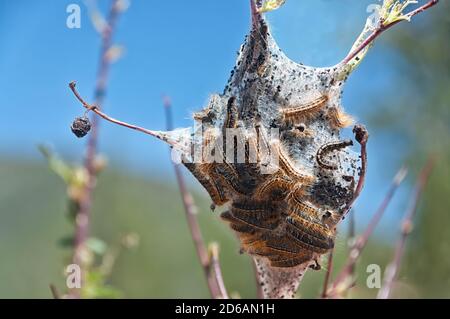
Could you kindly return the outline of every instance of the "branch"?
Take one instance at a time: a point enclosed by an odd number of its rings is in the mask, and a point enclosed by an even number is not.
[[[210,259],[210,265],[215,275],[215,277],[220,293],[221,298],[224,299],[229,299],[227,291],[224,282],[220,264],[219,259],[219,247],[217,243],[212,243],[209,248],[210,254],[209,261]]]
[[[331,291],[327,295],[334,296],[339,295],[341,291],[344,291],[348,289],[348,280],[353,268],[360,256],[375,228],[384,214],[396,191],[401,183],[407,175],[407,171],[405,167],[402,167],[397,173],[394,178],[392,184],[378,210],[376,211],[364,233],[357,239],[350,253],[346,264],[340,272],[332,286]]]
[[[217,254],[218,254],[218,250],[211,253],[211,259],[207,250],[196,215],[198,211],[192,196],[187,189],[180,166],[174,163],[174,168],[184,207],[186,217],[195,248],[205,275],[211,296],[215,299],[226,299],[228,298],[223,281]],[[164,107],[166,115],[166,125],[168,130],[173,129],[173,118],[171,110],[171,102],[168,97],[164,97]]]
[[[355,138],[361,147],[360,153],[361,163],[361,170],[359,174],[359,179],[352,198],[350,202],[346,206],[343,211],[343,218],[348,213],[357,199],[361,193],[364,186],[367,169],[367,145],[369,134],[366,128],[362,125],[358,124],[353,129],[353,133],[355,134]]]
[[[49,286],[51,292],[54,299],[62,299],[60,294],[55,285],[51,284]]]
[[[69,82],[69,86],[75,96],[80,102],[87,112],[91,111],[105,120],[114,124],[128,128],[145,134],[159,139],[162,141],[167,143],[174,147],[178,147],[182,150],[184,146],[179,144],[178,142],[170,139],[168,135],[161,132],[151,130],[132,124],[118,120],[101,111],[96,105],[87,103],[81,96],[78,92],[76,88],[76,82],[74,81],[70,83]],[[85,131],[83,135],[87,135]]]
[[[110,122],[130,129],[135,130],[154,137],[161,139],[161,136],[155,131],[150,130],[131,124],[115,119],[103,112],[97,106],[92,104],[88,104],[81,96],[76,89],[76,82],[72,82],[68,84],[75,96],[87,110],[93,112],[102,118]]]
[[[385,21],[381,20],[379,21],[379,25],[375,28],[371,34],[364,39],[361,43],[351,50],[349,54],[344,59],[340,64],[346,65],[365,49],[372,45],[376,38],[377,38],[385,31],[389,29],[402,21],[411,19],[414,16],[423,12],[437,4],[440,0],[431,0],[419,8],[404,15],[404,18],[400,19],[394,21],[389,23],[385,23]],[[363,30],[363,34],[365,33]]]
[[[350,213],[349,220],[349,226],[348,237],[347,241],[349,250],[349,257],[355,245],[355,227],[356,229],[355,220],[355,212],[353,209]],[[350,275],[353,279],[355,272],[355,265],[354,265],[349,269],[350,273]]]
[[[329,283],[333,269],[333,261],[334,247],[328,255],[327,270],[324,281],[321,297],[324,299],[328,297],[328,291]],[[347,240],[350,249],[349,252],[349,257],[354,246],[353,242],[355,237],[355,214],[352,210],[350,213],[348,237]],[[353,265],[349,270],[349,277],[353,277],[355,269]]]
[[[333,272],[333,260],[334,246],[332,252],[331,250],[328,256],[328,260],[327,271],[325,275],[325,279],[323,285],[322,293],[321,297],[324,299],[328,297],[328,292],[329,284],[332,272]],[[351,241],[353,241],[355,237],[355,214],[352,210],[352,212],[350,212],[350,219],[348,236],[347,241],[348,242],[350,246],[350,250],[349,255],[350,257],[353,247],[354,249],[354,244],[350,245]],[[352,277],[355,270],[355,266],[351,266],[350,268],[349,266],[349,276]]]
[[[390,297],[394,283],[397,277],[404,254],[406,241],[413,228],[413,220],[417,212],[420,200],[423,194],[426,185],[429,179],[435,164],[435,157],[430,157],[421,172],[416,183],[414,194],[412,197],[410,206],[405,215],[404,221],[402,223],[401,232],[401,236],[396,245],[396,247],[393,261],[387,267],[383,286],[380,290],[377,296],[378,299],[387,299]]]
[[[324,281],[323,286],[321,297],[322,298],[324,299],[327,298],[328,294],[328,289],[332,271],[333,271],[333,263],[334,247],[329,253],[328,255],[327,268]]]
[[[95,183],[97,172],[95,165],[95,161],[98,143],[98,120],[95,116],[92,120],[92,129],[87,146],[86,156],[84,165],[88,174],[88,180],[82,196],[79,202],[79,208],[76,213],[75,226],[75,232],[74,251],[72,259],[74,263],[82,267],[83,263],[82,256],[86,241],[89,235],[89,226],[92,204],[92,194],[95,187]],[[119,4],[120,0],[112,0],[108,20],[108,25],[102,36],[102,43],[101,47],[100,58],[95,91],[95,104],[99,107],[103,104],[110,67],[110,60],[108,57],[108,52],[112,45],[112,39],[114,34],[117,21],[121,11],[121,8]],[[78,298],[80,297],[78,292],[72,291],[73,297]]]

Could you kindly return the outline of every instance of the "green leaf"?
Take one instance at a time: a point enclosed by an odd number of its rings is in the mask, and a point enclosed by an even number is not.
[[[69,184],[74,173],[74,171],[71,167],[71,166],[66,163],[62,160],[47,147],[43,145],[38,145],[39,150],[47,160],[49,165],[50,169],[63,179],[67,184]]]
[[[103,255],[106,252],[107,248],[107,244],[98,238],[92,237],[86,241],[86,245],[90,250],[99,255]]]
[[[265,0],[259,10],[260,13],[263,13],[275,10],[282,6],[286,1],[287,0]]]
[[[65,248],[73,248],[74,244],[74,239],[72,235],[68,235],[70,236],[65,236],[59,239],[57,243],[60,247]]]
[[[97,298],[119,298],[123,297],[123,293],[119,290],[109,285],[105,285],[106,278],[102,272],[95,270],[86,273],[85,279],[85,283],[83,287],[81,292],[82,298],[92,299]]]

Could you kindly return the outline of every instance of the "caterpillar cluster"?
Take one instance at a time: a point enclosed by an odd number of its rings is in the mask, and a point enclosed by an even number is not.
[[[252,30],[238,53],[238,59],[223,93],[213,95],[205,108],[195,113],[196,131],[203,138],[195,139],[191,133],[184,140],[202,149],[202,161],[192,161],[192,154],[187,150],[183,155],[183,164],[203,186],[211,197],[214,206],[225,207],[221,217],[238,236],[242,252],[250,255],[254,258],[266,296],[291,296],[296,290],[300,277],[306,268],[320,269],[319,257],[330,251],[334,245],[337,225],[354,197],[356,183],[359,179],[359,157],[350,148],[354,143],[350,140],[341,140],[340,132],[354,123],[352,117],[345,112],[341,104],[342,89],[346,79],[346,69],[339,66],[328,68],[313,68],[291,61],[277,46],[263,17],[255,14]]]

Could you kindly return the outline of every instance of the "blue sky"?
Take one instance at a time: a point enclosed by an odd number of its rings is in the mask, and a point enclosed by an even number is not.
[[[176,0],[154,1],[132,0],[131,7],[120,19],[115,42],[126,47],[125,55],[112,67],[105,110],[115,117],[153,129],[164,129],[164,116],[161,100],[162,93],[170,95],[173,101],[176,127],[190,126],[190,113],[202,107],[211,93],[222,91],[234,63],[237,51],[249,27],[248,0],[200,0],[194,1]],[[0,128],[0,157],[41,159],[35,147],[40,143],[49,143],[58,151],[74,161],[82,159],[85,140],[77,140],[68,129],[73,118],[82,114],[82,110],[70,93],[67,86],[70,81],[76,80],[83,95],[90,98],[93,94],[100,39],[91,24],[83,1],[14,0],[0,2],[0,106],[2,121]],[[343,58],[364,25],[367,6],[377,0],[289,0],[283,8],[268,15],[272,30],[280,46],[293,60],[316,66],[325,66],[334,64]],[[347,111],[356,116],[360,122],[366,123],[370,112],[379,104],[384,103],[382,92],[391,92],[401,86],[399,70],[394,66],[402,61],[381,39],[348,82],[344,96],[344,105]],[[101,149],[114,165],[145,175],[173,180],[166,146],[149,137],[101,122]],[[357,205],[359,220],[363,223],[381,200],[396,169],[403,141],[396,141],[369,127],[371,138],[369,149],[370,167],[365,191]],[[399,215],[403,210],[408,189],[404,188],[384,221],[386,229],[396,230]],[[73,2],[82,7],[82,29],[67,29],[66,24],[66,6]],[[101,7],[105,8],[109,1],[99,0]]]

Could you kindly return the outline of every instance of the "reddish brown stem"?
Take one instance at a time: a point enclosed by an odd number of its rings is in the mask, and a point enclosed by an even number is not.
[[[332,293],[329,293],[329,295],[334,296],[337,292],[338,286],[344,283],[348,279],[352,272],[352,270],[360,256],[375,228],[384,214],[387,208],[399,186],[406,176],[407,173],[406,168],[402,167],[397,173],[394,178],[392,184],[378,210],[376,211],[364,233],[357,239],[350,253],[345,265],[336,278],[332,286]]]
[[[97,151],[99,130],[97,117],[92,117],[92,130],[87,145],[86,156],[84,165],[88,175],[88,180],[82,196],[79,202],[79,210],[76,212],[75,227],[74,250],[72,260],[76,264],[83,268],[82,252],[89,235],[89,227],[92,204],[92,194],[95,187],[96,174],[95,163],[95,159]],[[98,108],[103,104],[110,66],[110,62],[107,55],[112,43],[113,36],[120,11],[119,0],[112,0],[109,16],[107,21],[109,25],[105,29],[102,35],[102,44],[100,54],[100,60],[97,75],[97,81],[95,91],[95,104]],[[73,298],[79,298],[79,292],[75,290],[71,292]]]
[[[355,138],[360,145],[361,149],[360,152],[361,164],[361,168],[358,181],[353,196],[351,200],[346,206],[343,211],[343,218],[347,215],[354,203],[361,193],[364,186],[365,181],[365,177],[367,169],[367,145],[369,134],[367,130],[364,126],[360,125],[356,125],[353,129],[353,133],[355,134]],[[322,294],[322,298],[327,298],[329,294],[328,293],[329,282],[331,274],[333,252],[330,252],[329,259],[328,263],[331,263],[331,267],[328,267],[324,282]],[[352,267],[347,270],[352,270]],[[334,289],[334,283],[333,286]]]
[[[51,292],[54,299],[61,299],[61,296],[58,290],[55,285],[51,284],[49,286]]]
[[[72,82],[68,85],[76,97],[87,110],[93,112],[102,118],[110,122],[130,129],[135,130],[162,140],[161,135],[157,134],[156,132],[136,125],[121,121],[111,117],[102,111],[95,105],[88,104],[81,96],[78,92],[76,88],[76,82]]]
[[[346,206],[343,211],[343,217],[345,217],[350,210],[357,199],[361,193],[364,186],[367,169],[367,145],[369,134],[366,128],[362,125],[358,124],[353,129],[353,133],[355,134],[355,138],[360,145],[361,148],[360,153],[361,165],[361,169],[359,174],[359,178],[352,198],[350,202]]]
[[[327,298],[328,294],[328,289],[331,276],[333,269],[333,261],[334,249],[330,251],[330,252],[328,255],[327,268],[324,280],[323,287],[322,291],[321,298]]]
[[[398,20],[389,24],[385,24],[381,21],[378,27],[355,49],[348,54],[340,64],[347,64],[353,59],[362,51],[372,43],[379,36],[385,31],[404,20]],[[437,4],[440,0],[430,0],[429,2],[405,15],[410,18],[416,15],[421,13]]]
[[[420,200],[422,197],[424,190],[429,179],[435,164],[435,158],[430,157],[421,172],[416,183],[416,186],[412,197],[410,206],[405,215],[401,229],[401,236],[396,245],[396,247],[393,261],[387,267],[383,286],[380,290],[377,297],[379,299],[388,299],[391,294],[393,285],[398,275],[398,274],[404,254],[406,241],[413,228],[413,221],[418,209]]]
[[[349,255],[350,255],[352,250],[353,250],[355,243],[355,227],[356,229],[355,220],[355,212],[353,209],[350,213],[349,224],[349,229],[347,243],[348,241],[348,247]],[[355,273],[355,265],[353,265],[350,269],[350,276],[353,277]]]
[[[216,280],[220,294],[221,299],[229,299],[227,291],[224,282],[221,268],[219,258],[219,249],[218,244],[214,243],[210,245],[210,265],[213,271],[213,274]]]
[[[210,260],[207,248],[204,242],[197,216],[197,212],[198,210],[190,193],[187,189],[180,166],[174,163],[174,168],[184,208],[187,221],[197,254],[204,273],[211,296],[215,299],[221,299],[228,298],[223,281],[219,263],[218,262],[218,257],[213,253]],[[173,118],[171,110],[171,102],[169,98],[165,96],[164,101],[164,107],[166,115],[166,125],[168,130],[173,130]]]
[[[343,218],[348,214],[354,203],[361,193],[364,186],[365,181],[365,177],[367,169],[367,145],[369,134],[366,128],[362,125],[356,125],[353,129],[353,133],[355,134],[355,138],[360,145],[361,148],[360,152],[361,164],[361,169],[359,174],[359,178],[352,199],[346,206],[343,210]],[[333,250],[329,255],[328,263],[329,263],[323,286],[322,295],[321,293],[322,298],[327,298],[329,294],[328,293],[329,282],[332,270],[332,266]]]

